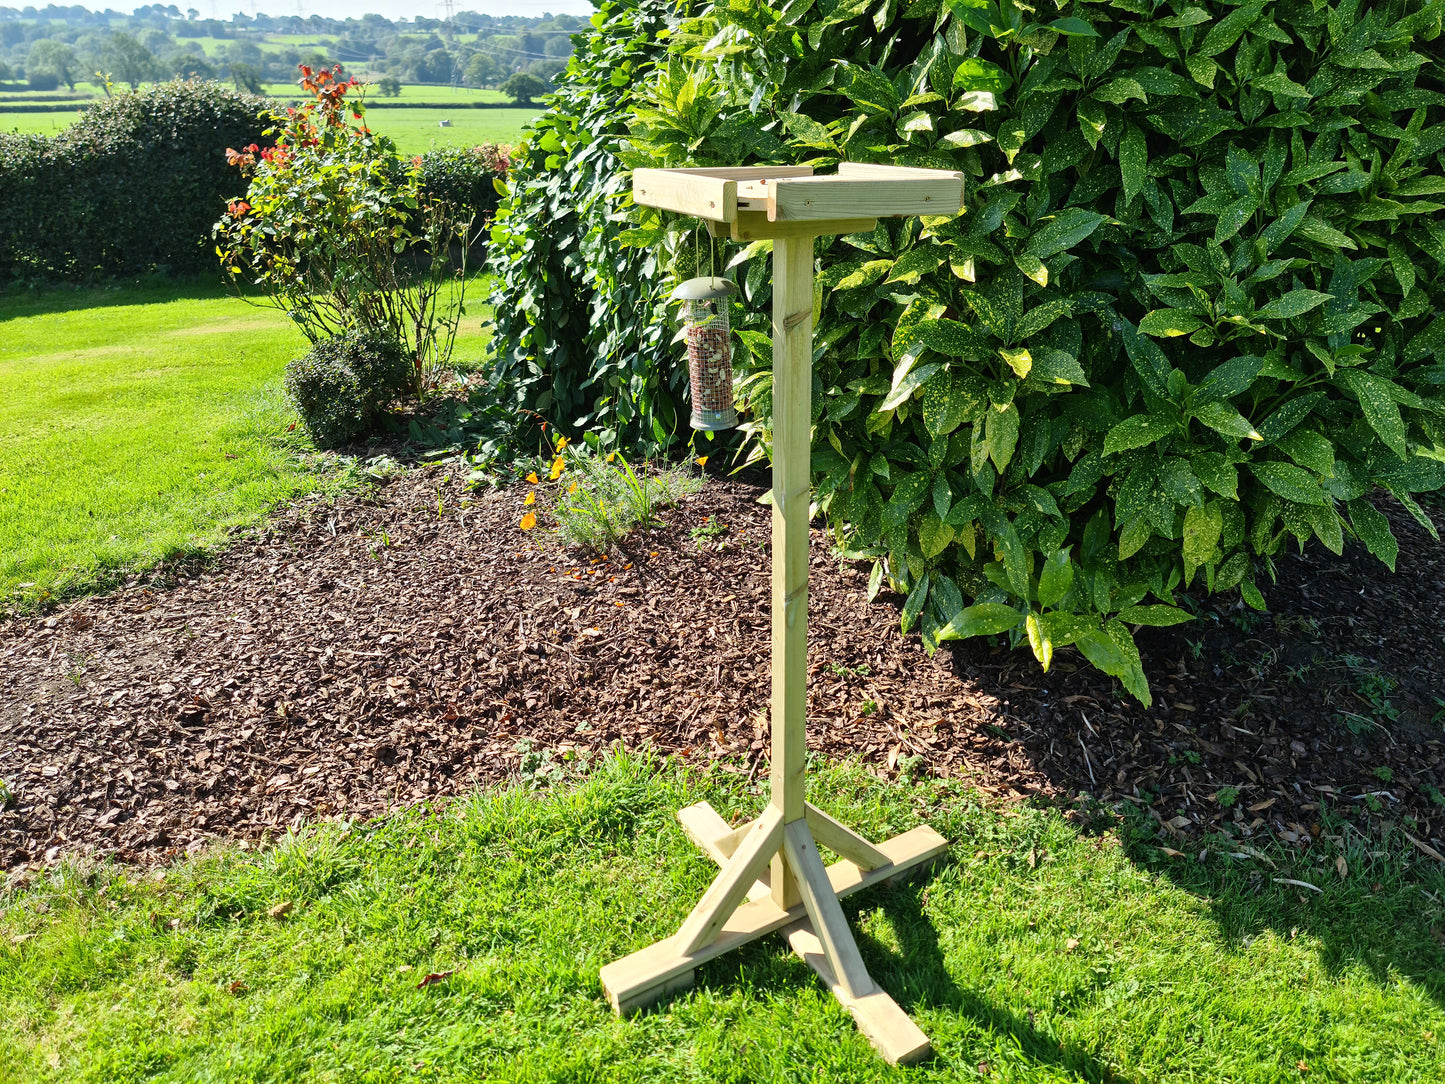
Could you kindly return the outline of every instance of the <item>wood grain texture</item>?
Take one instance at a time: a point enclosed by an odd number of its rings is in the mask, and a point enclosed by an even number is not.
[[[772,185],[768,203],[768,216],[771,221],[837,220],[876,217],[955,214],[962,207],[963,187],[962,175],[938,170],[938,176],[930,177],[912,175],[899,179],[820,177],[783,179]]]
[[[770,221],[765,210],[749,210],[739,209],[736,219],[726,224],[732,240],[745,241],[789,237],[810,239],[819,235],[863,233],[871,232],[877,223],[873,218],[860,218],[832,221],[807,220],[801,221]]]
[[[807,599],[810,491],[813,238],[778,238],[773,250],[773,406],[771,804],[782,813],[784,824],[804,817],[804,776],[806,752]]]
[[[813,839],[803,819],[785,824],[783,844],[788,861],[793,870],[813,930],[821,942],[837,983],[850,998],[859,998],[877,988],[867,971]]]
[[[674,936],[678,951],[683,954],[693,953],[716,939],[718,932],[744,898],[754,882],[768,867],[769,861],[780,845],[782,821],[780,812],[770,807],[755,823],[752,830],[717,876]]]
[[[885,990],[877,988],[859,997],[850,996],[842,987],[829,964],[821,941],[807,921],[784,928],[784,935],[793,951],[815,971],[839,1001],[850,1013],[859,1029],[887,1062],[896,1065],[914,1064],[932,1053],[931,1041]]]
[[[886,863],[887,859],[881,850],[850,828],[820,810],[808,802],[805,806],[805,818],[815,841],[833,851],[840,857],[850,860],[864,870],[874,869]]]
[[[662,169],[636,169],[633,174],[633,199],[639,204],[716,221],[732,222],[737,216],[736,181],[709,175]]]

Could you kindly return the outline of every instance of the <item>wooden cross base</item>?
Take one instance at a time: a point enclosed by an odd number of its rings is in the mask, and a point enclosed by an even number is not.
[[[785,824],[783,812],[771,804],[759,819],[731,829],[706,801],[680,810],[677,815],[689,837],[722,868],[714,881],[674,936],[604,966],[599,976],[616,1012],[625,1016],[692,984],[695,966],[780,928],[794,951],[816,971],[886,1061],[903,1065],[925,1058],[931,1051],[929,1039],[869,976],[838,901],[842,897],[882,881],[890,881],[942,855],[947,842],[931,828],[922,825],[876,846],[808,803],[803,816]],[[840,855],[840,861],[824,868],[815,840]]]

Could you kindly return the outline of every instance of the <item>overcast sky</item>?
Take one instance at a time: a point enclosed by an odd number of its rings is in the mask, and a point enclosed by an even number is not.
[[[376,13],[391,19],[421,15],[437,19],[444,15],[443,4],[434,0],[364,0],[359,5],[352,0],[299,0],[300,11],[304,16],[317,15],[330,18],[358,17],[367,13]],[[475,11],[482,14],[540,16],[546,13],[557,14],[590,15],[596,10],[590,0],[456,0],[457,11]],[[257,11],[274,16],[297,15],[298,0],[226,0],[175,0],[182,11],[193,6],[205,17],[227,18],[239,11],[248,14]],[[124,11],[130,5],[99,3],[85,5],[94,9],[109,7]],[[6,0],[14,6],[20,6],[13,0]]]

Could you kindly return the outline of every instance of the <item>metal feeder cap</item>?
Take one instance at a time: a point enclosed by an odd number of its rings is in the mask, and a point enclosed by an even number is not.
[[[697,301],[719,299],[729,297],[737,293],[738,287],[733,281],[719,277],[697,277],[682,282],[669,296],[671,300]]]

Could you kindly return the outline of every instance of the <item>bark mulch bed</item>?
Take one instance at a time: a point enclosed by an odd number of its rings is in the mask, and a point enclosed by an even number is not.
[[[519,532],[520,491],[471,493],[437,469],[416,471],[363,493],[286,508],[264,534],[241,539],[209,569],[78,601],[47,615],[0,624],[0,776],[14,793],[0,816],[0,865],[14,876],[77,852],[153,862],[225,837],[247,844],[309,818],[374,815],[624,743],[752,774],[764,771],[769,663],[768,513],[753,486],[718,480],[604,561],[571,555],[543,531]],[[1226,599],[1206,601],[1201,620],[1139,637],[1156,702],[1146,711],[1070,650],[1043,676],[1029,655],[973,642],[929,657],[897,628],[898,599],[866,603],[866,569],[838,563],[815,533],[812,561],[809,744],[830,754],[858,754],[886,773],[933,772],[962,778],[997,799],[1130,801],[1183,846],[1191,835],[1232,822],[1238,835],[1267,833],[1305,848],[1341,814],[1369,830],[1395,823],[1437,857],[1445,850],[1441,707],[1445,681],[1445,552],[1394,504],[1382,504],[1402,542],[1398,576],[1359,550],[1283,558],[1263,616]]]

